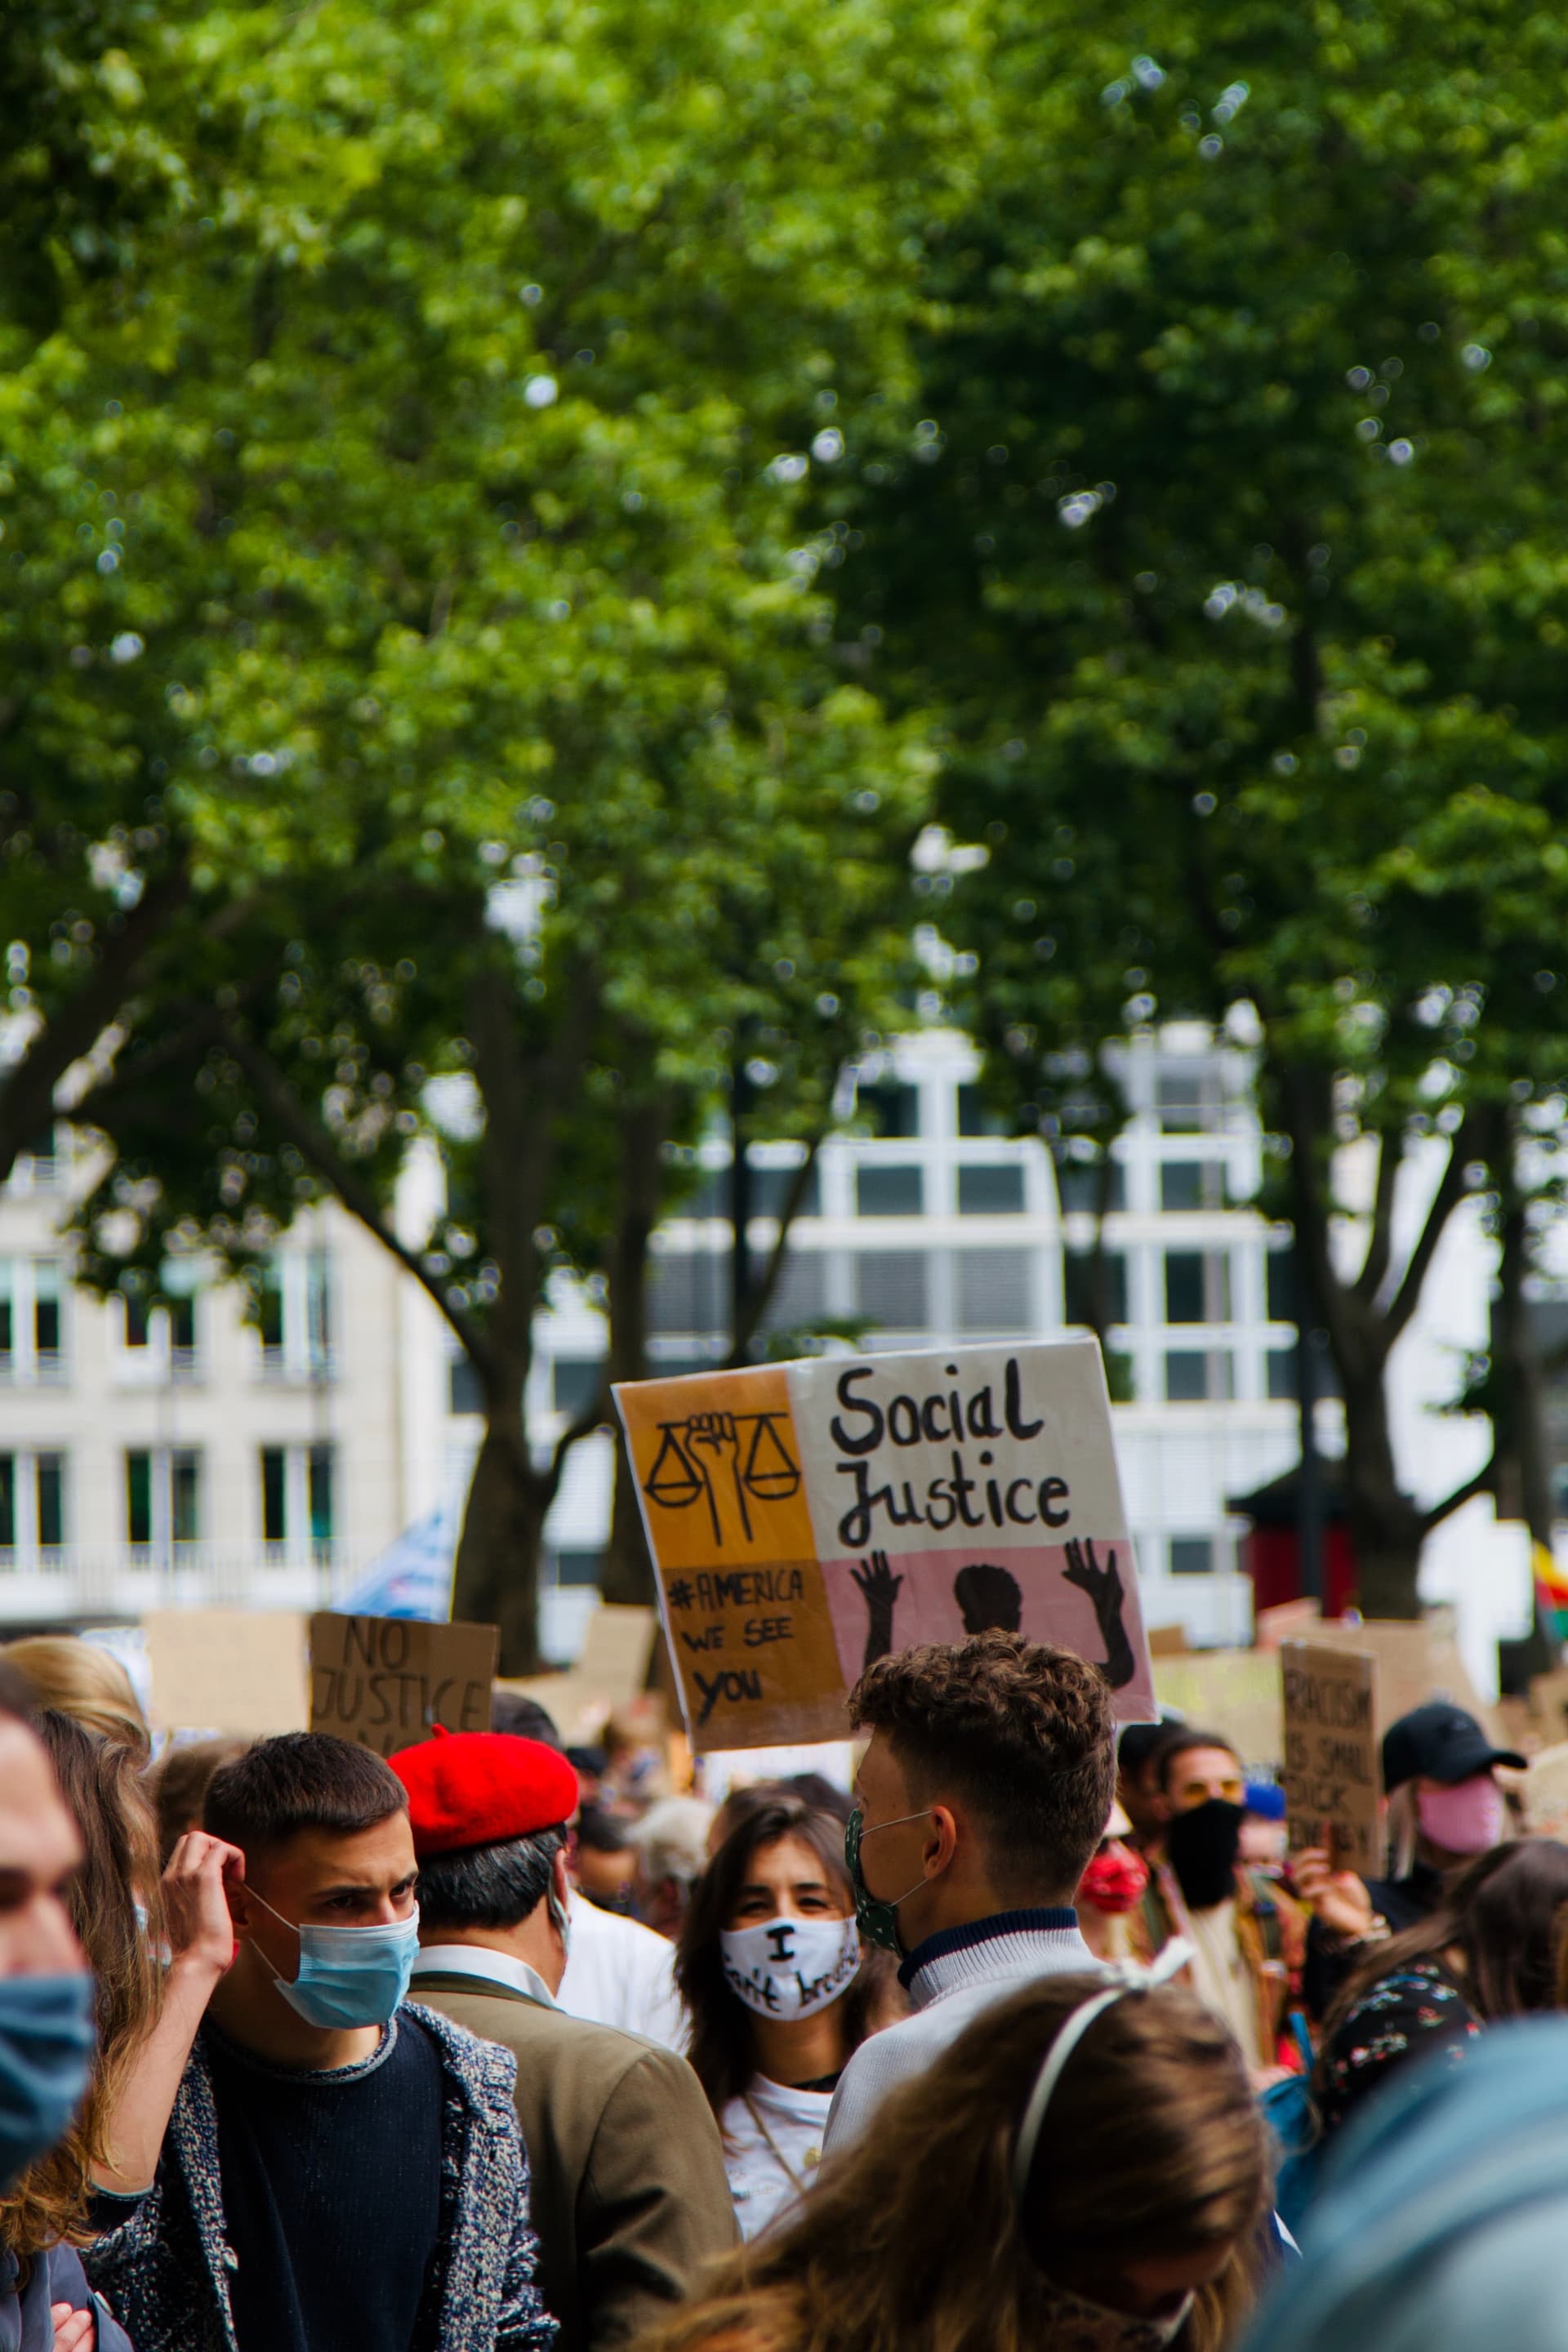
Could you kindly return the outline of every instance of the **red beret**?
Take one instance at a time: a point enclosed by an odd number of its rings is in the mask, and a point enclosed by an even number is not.
[[[578,1804],[577,1775],[563,1756],[544,1743],[505,1733],[447,1734],[437,1725],[431,1739],[399,1751],[387,1760],[408,1791],[410,1820],[417,1858],[501,1842],[566,1823]]]

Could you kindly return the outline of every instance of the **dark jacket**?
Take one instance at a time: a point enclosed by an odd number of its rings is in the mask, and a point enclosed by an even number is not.
[[[409,2003],[400,2014],[415,2017],[437,2043],[445,2080],[437,2352],[550,2352],[557,2332],[535,2284],[538,2243],[530,2226],[529,2175],[512,2103],[514,2062],[508,2052],[476,2040],[441,2014]],[[220,2176],[217,2117],[203,2035],[199,2034],[174,2104],[153,2189],[130,2217],[86,2252],[87,2274],[123,2322],[137,2352],[238,2352],[226,2281],[236,2260],[227,2243]]]
[[[684,2059],[641,2037],[575,2019],[496,1980],[420,1972],[418,1997],[476,2034],[504,2044],[517,2058],[516,2103],[532,2179],[532,2219],[540,2239],[539,2284],[545,2304],[562,2321],[561,2352],[603,2352],[629,2343],[694,2291],[705,2261],[730,2252],[738,2238],[717,2126],[697,2079]]]
[[[55,2337],[50,2305],[66,2302],[74,2312],[91,2307],[96,2311],[96,2352],[132,2352],[130,2339],[90,2294],[79,2255],[68,2248],[58,2247],[30,2263],[27,2283],[17,2292],[15,2283],[18,2267],[14,2255],[0,2255],[0,2352],[53,2352]]]

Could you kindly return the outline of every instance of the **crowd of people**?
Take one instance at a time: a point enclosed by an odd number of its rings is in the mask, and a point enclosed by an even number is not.
[[[535,1703],[499,1690],[490,1730],[434,1736],[390,1758],[320,1733],[175,1744],[157,1757],[125,1670],[100,1647],[49,1637],[0,1650],[0,2352],[1264,2352],[1478,2343],[1466,2320],[1505,2277],[1518,2344],[1563,2344],[1539,2248],[1561,2201],[1568,2003],[1568,1846],[1517,1834],[1499,1773],[1521,1764],[1458,1707],[1434,1701],[1385,1737],[1388,1874],[1364,1882],[1319,1850],[1287,1857],[1282,1798],[1217,1731],[1173,1721],[1115,1730],[1103,1674],[1066,1652],[994,1630],[875,1659],[850,1695],[854,1787],[813,1771],[732,1789],[720,1806],[667,1786],[661,1752],[615,1724],[600,1749],[568,1749]]]

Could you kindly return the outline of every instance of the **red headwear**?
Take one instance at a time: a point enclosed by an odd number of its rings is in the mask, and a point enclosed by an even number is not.
[[[563,1757],[544,1743],[503,1733],[447,1734],[437,1725],[433,1738],[398,1752],[387,1760],[408,1791],[410,1819],[416,1857],[503,1842],[566,1823],[579,1801],[576,1774]]]

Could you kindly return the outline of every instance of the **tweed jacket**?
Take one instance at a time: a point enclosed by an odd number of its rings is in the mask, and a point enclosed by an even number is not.
[[[557,2332],[535,2285],[538,2248],[530,2222],[530,2180],[513,2108],[515,2062],[510,2053],[476,2038],[433,2011],[407,2002],[397,2016],[417,2020],[437,2045],[444,2081],[438,2252],[420,2334],[438,2352],[551,2352]],[[204,2031],[198,2037],[174,2106],[154,2186],[126,2219],[86,2251],[84,2261],[91,2283],[118,2315],[139,2352],[239,2352],[227,2284],[237,2259],[228,2244],[221,2187],[217,2117]]]
[[[533,2221],[541,2242],[539,2281],[546,2303],[561,2322],[560,2352],[611,2352],[670,2317],[675,2307],[697,2289],[706,2263],[732,2250],[737,2234],[718,2128],[694,2073],[684,2059],[642,2037],[579,2020],[494,1979],[440,1972],[438,1949],[434,1969],[416,1974],[417,1995],[470,2031],[510,2048],[518,2063],[515,2101],[531,2164]]]

